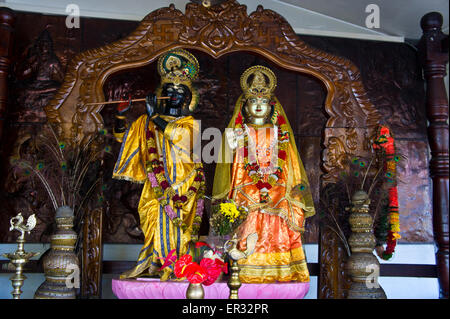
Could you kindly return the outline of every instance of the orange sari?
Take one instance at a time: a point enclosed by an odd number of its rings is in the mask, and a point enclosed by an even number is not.
[[[237,249],[246,250],[246,239],[250,233],[258,233],[258,240],[254,253],[247,258],[238,262],[240,266],[240,281],[247,283],[265,283],[277,281],[292,281],[309,282],[309,275],[302,245],[301,233],[304,229],[305,215],[300,202],[289,196],[288,180],[300,175],[299,165],[293,152],[293,147],[289,145],[287,151],[287,156],[281,177],[269,191],[270,202],[266,204],[260,203],[259,191],[244,168],[243,154],[236,152],[231,171],[231,189],[228,197],[233,200],[239,205],[249,208],[249,214],[246,220],[238,229],[238,238],[241,238]],[[249,138],[256,142],[256,148],[264,150],[263,155],[257,155],[261,167],[268,166],[275,148],[270,146],[272,137],[269,129],[263,129],[264,138],[258,138],[257,130],[249,130]],[[263,176],[267,179],[267,175]]]

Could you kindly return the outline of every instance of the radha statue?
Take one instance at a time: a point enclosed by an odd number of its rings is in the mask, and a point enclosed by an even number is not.
[[[269,68],[259,65],[248,68],[241,76],[241,87],[243,92],[237,101],[232,118],[224,134],[221,151],[215,174],[213,189],[213,197],[216,203],[225,200],[232,200],[239,206],[248,208],[248,216],[236,231],[239,240],[238,249],[246,251],[246,239],[250,234],[257,233],[258,239],[254,253],[238,262],[240,269],[239,278],[242,283],[268,283],[278,281],[290,281],[309,282],[309,274],[302,244],[302,236],[306,218],[315,214],[313,202],[306,173],[297,150],[292,130],[282,106],[274,94],[276,86],[276,76]]]
[[[198,104],[198,94],[192,83],[198,75],[199,67],[197,59],[185,49],[175,49],[161,56],[158,61],[158,71],[161,77],[161,82],[155,94],[149,94],[146,98],[147,113],[141,116],[127,129],[125,114],[130,107],[119,105],[114,131],[117,140],[122,142],[119,156],[113,171],[113,178],[124,179],[144,184],[138,208],[141,228],[145,236],[145,240],[134,268],[122,274],[120,278],[131,278],[143,275],[161,275],[161,280],[168,280],[173,272],[173,266],[165,267],[162,274],[159,270],[165,258],[171,255],[181,256],[190,252],[191,242],[197,238],[202,218],[205,183],[201,160],[195,158],[192,145],[199,133],[199,127],[193,117],[189,115]],[[157,96],[169,98],[158,102]]]

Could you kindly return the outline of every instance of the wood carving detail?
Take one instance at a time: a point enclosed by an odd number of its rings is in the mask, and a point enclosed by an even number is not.
[[[344,272],[345,261],[347,260],[347,255],[338,236],[333,231],[327,230],[322,232],[321,233],[321,245],[320,268],[318,291],[318,297],[321,299],[345,299],[350,280]]]
[[[266,23],[257,26],[263,34],[258,35],[248,27],[241,30],[234,28],[236,41],[257,41],[259,35],[261,43],[272,48],[284,62],[289,57],[301,63],[309,63],[308,57],[301,53],[312,46],[326,52],[331,56],[341,56],[352,61],[358,68],[368,95],[382,117],[382,121],[390,126],[398,139],[398,151],[409,159],[398,168],[403,178],[399,188],[399,196],[402,226],[402,242],[431,242],[433,238],[432,226],[431,187],[428,168],[425,109],[425,95],[423,87],[422,72],[417,63],[417,52],[407,44],[384,43],[351,39],[320,37],[301,35],[300,39],[308,44],[294,52],[286,38],[270,38],[268,29],[274,30],[278,29]],[[297,144],[314,190],[314,200],[318,203],[321,166],[331,182],[334,174],[333,167],[338,167],[339,161],[333,164],[352,144],[345,130],[322,132],[325,126],[329,127],[330,112],[336,112],[333,117],[345,118],[339,101],[346,98],[347,116],[352,109],[351,103],[357,102],[349,89],[343,94],[337,92],[327,112],[323,107],[327,96],[327,88],[322,80],[310,74],[289,71],[262,57],[262,53],[254,54],[249,50],[223,54],[219,59],[208,53],[208,46],[184,44],[198,57],[202,54],[199,87],[201,106],[193,116],[202,120],[202,128],[212,126],[221,129],[230,116],[240,87],[234,83],[242,70],[254,64],[262,64],[274,69],[281,80],[277,95],[285,108],[294,130]],[[15,97],[25,93],[26,82],[20,80],[20,69],[28,66],[21,57],[26,57],[43,30],[47,29],[54,41],[54,49],[64,72],[77,53],[92,48],[96,48],[125,37],[138,27],[138,22],[82,18],[82,30],[59,28],[66,17],[17,12],[13,61],[1,59],[0,64],[4,67],[11,62],[9,97],[12,103],[7,114],[24,107]],[[20,141],[23,133],[32,135],[39,132],[41,123],[16,123],[11,119],[5,121],[8,134],[4,134],[4,159],[2,163],[5,174],[1,199],[4,204],[4,215],[0,220],[3,233],[2,242],[11,242],[15,239],[8,235],[9,219],[18,210],[35,212],[40,221],[34,232],[26,240],[32,242],[48,241],[52,229],[44,230],[52,221],[51,209],[45,205],[48,200],[38,181],[13,180],[7,156],[14,152],[10,150],[16,141]],[[106,195],[102,238],[105,243],[141,243],[137,207],[140,191],[139,186],[124,182],[104,191],[115,198],[110,201]],[[144,66],[108,75],[103,87],[105,101],[117,99],[127,92],[136,97],[143,97],[157,85],[153,59]],[[174,28],[169,19],[158,17],[150,27],[146,41],[157,45],[159,54],[168,44],[173,45],[185,30],[182,13],[176,22],[180,27]],[[316,243],[319,237],[317,216],[308,220],[305,237],[307,243]],[[114,110],[112,104],[103,108],[100,113],[108,133],[112,130],[111,115]],[[205,164],[206,176],[214,176],[214,164]],[[113,163],[121,145],[111,144],[113,156],[109,160]],[[145,112],[143,104],[133,106],[136,117]],[[316,69],[319,73],[334,66],[324,63]],[[325,242],[321,244],[323,253],[334,248]],[[335,91],[340,91],[345,85],[333,82]],[[52,98],[39,99],[39,106],[43,106]],[[345,77],[338,75],[345,70],[340,69],[335,78],[338,82]],[[369,135],[370,131],[356,130],[357,134]],[[329,281],[323,281],[322,291],[326,285],[333,289]],[[340,266],[334,265],[329,271],[337,271]],[[110,176],[108,169],[103,168],[105,176]],[[107,84],[113,79],[119,79],[111,85]],[[193,15],[192,25],[198,24]],[[227,19],[225,26],[233,24]],[[322,229],[324,242],[327,237]],[[342,127],[337,122],[333,127]],[[75,105],[67,103],[74,110]],[[325,158],[320,164],[318,158]],[[169,9],[164,16],[171,14]],[[127,46],[134,47],[131,41]]]
[[[235,1],[229,1],[220,5],[208,8],[192,3],[186,5],[186,15],[172,6],[154,11],[145,17],[137,29],[127,37],[109,45],[80,54],[69,65],[64,83],[52,101],[47,105],[46,110],[49,121],[60,127],[60,134],[69,141],[76,141],[103,128],[104,123],[100,113],[103,105],[85,106],[90,102],[98,102],[104,100],[102,88],[107,76],[119,70],[146,65],[154,60],[164,50],[180,46],[189,48],[202,49],[216,58],[230,52],[243,50],[256,52],[288,69],[313,75],[323,81],[328,90],[325,108],[328,115],[327,127],[366,127],[373,130],[376,126],[380,117],[368,99],[363,87],[358,69],[348,60],[328,54],[308,46],[305,42],[301,41],[284,18],[275,12],[258,7],[256,11],[247,16],[245,5],[241,5]],[[324,167],[328,174],[333,162]],[[328,148],[327,141],[324,146]]]
[[[83,233],[84,238],[83,247],[83,251],[82,266],[83,270],[82,283],[82,296],[100,296],[101,282],[102,245],[102,208],[98,208],[93,210],[86,216]]]
[[[328,116],[325,128],[324,150],[322,155],[324,175],[322,179],[322,186],[335,180],[341,165],[343,154],[352,154],[364,152],[360,145],[365,145],[367,136],[372,136],[379,121],[380,117],[373,105],[369,100],[363,86],[358,68],[349,60],[329,54],[311,47],[299,38],[285,19],[275,12],[259,6],[256,11],[248,15],[245,6],[231,0],[208,9],[199,4],[189,3],[184,14],[172,5],[152,12],[144,18],[136,30],[123,39],[97,49],[90,50],[77,56],[69,65],[63,84],[53,99],[45,108],[48,120],[58,129],[60,136],[70,142],[79,142],[103,128],[104,122],[101,115],[102,105],[86,106],[87,103],[104,101],[103,85],[109,75],[119,71],[148,65],[164,51],[179,47],[202,50],[216,59],[225,54],[237,51],[246,51],[259,54],[283,68],[313,76],[321,80],[324,84],[328,92],[325,102],[325,110]],[[96,234],[95,227],[101,228],[101,213],[91,214],[87,221],[87,231],[85,256],[89,261],[86,275],[93,286],[85,287],[86,292],[98,293],[99,260],[101,243],[101,234]],[[331,276],[341,276],[339,266],[335,264],[331,267],[325,263],[320,273],[327,272]],[[322,240],[324,254],[329,248],[335,254],[337,249]],[[328,286],[333,286],[332,282],[326,281]]]

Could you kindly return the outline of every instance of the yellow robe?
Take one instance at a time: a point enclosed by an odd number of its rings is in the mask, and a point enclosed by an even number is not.
[[[192,144],[193,136],[198,136],[198,128],[194,119],[190,116],[177,118],[170,116],[160,116],[169,123],[164,132],[157,128],[147,115],[143,115],[134,122],[124,135],[118,159],[113,171],[113,178],[122,179],[144,184],[138,207],[141,228],[145,236],[145,240],[134,268],[122,274],[120,278],[132,278],[140,275],[152,265],[153,270],[158,269],[172,249],[176,249],[177,257],[188,253],[196,207],[196,196],[189,198],[181,210],[174,208],[172,199],[168,198],[169,203],[177,214],[188,227],[184,233],[179,227],[175,227],[158,201],[147,175],[146,164],[149,159],[147,145],[146,134],[147,126],[157,137],[157,152],[164,164],[166,178],[179,195],[185,194],[194,181],[196,169],[202,167],[201,162],[193,160],[192,151]],[[167,267],[164,271],[169,273],[173,271],[173,267]]]

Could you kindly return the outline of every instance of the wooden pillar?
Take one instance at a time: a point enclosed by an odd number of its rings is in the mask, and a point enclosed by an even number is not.
[[[420,57],[426,81],[426,102],[427,118],[429,122],[428,131],[428,138],[431,150],[430,171],[433,187],[433,225],[434,237],[437,247],[436,259],[441,298],[448,298],[449,286],[449,171],[449,149],[448,100],[444,82],[448,60],[448,35],[443,34],[441,30],[443,19],[441,14],[437,12],[431,12],[422,17],[421,24],[423,35],[418,45]]]
[[[8,78],[11,61],[10,59],[12,51],[13,35],[15,19],[14,11],[3,6],[0,10],[0,141],[1,141],[3,129],[5,122],[5,118],[7,113],[8,93]]]

